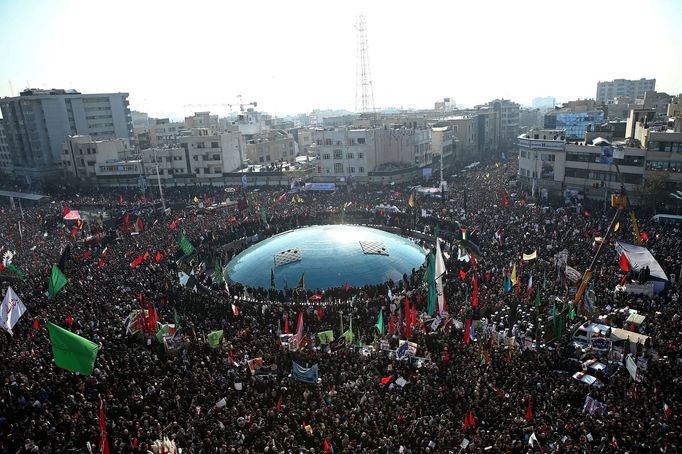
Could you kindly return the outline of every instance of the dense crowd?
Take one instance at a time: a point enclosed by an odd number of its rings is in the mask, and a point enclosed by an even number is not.
[[[646,245],[669,276],[675,276],[663,292],[653,297],[613,291],[623,278],[613,246],[607,245],[594,270],[594,311],[567,318],[565,331],[553,337],[551,316],[558,310],[568,311],[576,288],[555,264],[555,254],[568,250],[567,265],[583,273],[588,267],[615,211],[611,207],[544,204],[514,182],[515,167],[511,165],[492,165],[462,173],[451,183],[447,198],[415,194],[406,186],[353,186],[330,193],[287,193],[287,189],[226,192],[221,188],[180,188],[164,190],[170,213],[158,209],[158,201],[115,190],[53,190],[51,204],[3,210],[0,225],[2,253],[16,252],[10,261],[23,272],[23,280],[4,272],[3,292],[11,285],[28,309],[12,331],[0,333],[0,452],[97,452],[100,439],[100,398],[105,412],[110,452],[151,452],[153,442],[166,436],[186,453],[355,452],[677,452],[682,431],[679,279],[682,262],[680,232],[675,225],[652,224],[640,215],[640,227],[647,236]],[[219,259],[223,265],[250,244],[246,239],[261,238],[306,225],[338,223],[366,224],[391,228],[433,249],[433,234],[442,238],[447,272],[444,285],[449,322],[431,331],[424,267],[399,281],[358,288],[276,290],[215,282],[213,268]],[[636,383],[623,366],[598,389],[571,378],[582,352],[571,346],[571,327],[593,317],[622,328],[627,308],[646,315],[646,323],[637,329],[653,339],[653,344],[636,352],[642,360]],[[46,324],[48,320],[101,345],[92,376],[82,376],[55,366]],[[170,350],[150,335],[128,333],[124,322],[142,299],[157,310],[160,322],[175,323],[176,349]],[[405,334],[401,312],[406,295],[415,306],[419,321],[412,327],[409,340],[417,344],[416,360],[399,360],[380,346],[395,349]],[[352,318],[353,344],[333,352],[320,343],[315,333],[347,327]],[[307,344],[292,352],[279,341],[286,320],[294,332],[301,311]],[[47,296],[50,268],[61,259],[68,284],[50,301]],[[319,383],[309,385],[291,377],[293,360],[305,367],[319,364]],[[88,210],[92,219],[76,229],[62,218],[66,208]],[[477,250],[476,271],[461,248],[462,230]],[[614,238],[633,243],[628,217],[622,215]],[[271,368],[269,375],[251,374],[247,361],[258,357]],[[180,286],[177,271],[196,272],[197,290]],[[190,258],[177,253],[181,234],[197,248]],[[584,411],[587,396],[607,405],[604,412]],[[207,334],[222,329],[224,336],[217,349],[207,343]],[[504,289],[513,268],[519,283],[510,292]],[[464,325],[476,324],[476,335],[465,343]],[[478,281],[478,307],[472,308],[473,274]],[[381,334],[375,325],[381,310],[386,327]],[[147,258],[137,267],[130,263],[147,252]],[[208,209],[229,199],[240,203]],[[138,218],[143,228],[131,235]]]

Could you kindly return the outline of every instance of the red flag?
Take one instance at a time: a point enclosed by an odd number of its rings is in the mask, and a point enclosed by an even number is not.
[[[532,399],[530,396],[528,399],[528,404],[527,406],[525,418],[527,422],[531,422],[533,420],[532,405]]]
[[[417,314],[415,305],[412,305],[411,316],[411,323],[412,327],[416,327],[417,323]]]
[[[395,323],[393,314],[391,312],[389,319],[389,325],[388,329],[389,331],[389,335],[393,335],[395,330]]]
[[[78,229],[76,225],[73,225],[71,228],[71,232],[70,232],[73,237],[76,237],[78,233]]]
[[[345,292],[348,292],[350,290],[350,286],[348,280],[345,285]]]
[[[501,194],[501,195],[503,207],[505,208],[508,206],[509,202],[507,198],[506,194],[503,190]]]
[[[161,256],[160,252],[157,252],[155,256],[155,260],[157,263],[161,261]]]
[[[466,272],[464,270],[460,270],[459,275],[461,280],[464,281],[466,278]]]
[[[104,266],[104,262],[103,258],[99,258],[98,264],[99,268],[103,268]]]
[[[323,310],[321,306],[318,306],[316,310],[316,313],[319,321],[320,320],[323,318]]]
[[[278,201],[281,202],[286,199],[286,192],[282,193],[278,198]]]
[[[67,324],[70,325],[73,323],[73,317],[70,315],[68,315],[65,321],[66,321]]]
[[[143,232],[144,230],[144,226],[142,221],[140,217],[138,217],[136,221],[136,228],[138,232]]]
[[[289,326],[288,313],[285,313],[284,316],[284,334],[289,334]]]
[[[171,229],[175,229],[177,227],[178,221],[177,219],[172,222],[171,221],[170,228]]]
[[[33,324],[34,330],[39,330],[39,323],[37,319],[34,319]]]
[[[327,440],[328,439],[324,439],[324,453],[331,453],[331,447]]]
[[[474,428],[476,427],[476,423],[474,418],[473,413],[471,410],[469,410],[468,415],[468,422],[470,426],[470,427]]]
[[[99,447],[100,453],[105,454],[109,454],[109,449],[107,436],[106,429],[106,424],[104,412],[103,402],[100,398],[100,409],[99,422],[100,436]]]
[[[624,252],[620,254],[619,265],[622,271],[627,272],[631,271],[630,270],[630,265],[628,260]]]
[[[476,308],[478,305],[478,280],[476,274],[474,274],[473,279],[472,303],[472,308]]]
[[[276,405],[276,409],[278,412],[281,411],[282,399],[282,397],[280,396]]]
[[[229,358],[230,356],[231,364],[234,365],[236,364],[236,361],[234,359],[233,354],[231,349],[229,349],[228,352]]]
[[[471,320],[469,319],[468,318],[465,322],[464,342],[468,345],[469,344],[471,340],[470,338],[470,334]]]
[[[406,295],[405,300],[404,312],[405,322],[405,338],[409,338],[411,334],[410,327],[410,314],[411,314],[409,301]]]
[[[468,413],[464,415],[463,422],[463,430],[468,430],[470,426],[469,423]]]
[[[63,210],[63,216],[65,216],[69,214],[70,213],[70,209],[68,207],[64,207]]]
[[[143,261],[144,261],[148,260],[149,256],[149,252],[147,250],[143,256]]]
[[[496,387],[494,387],[495,392],[496,392],[499,397],[503,397],[504,395],[503,391]]]
[[[392,380],[393,376],[394,375],[390,375],[390,376],[380,378],[382,379],[380,380],[382,385],[386,385],[387,384]]]
[[[648,236],[646,233],[647,232],[641,232],[641,238],[644,242],[648,242],[649,237]]]

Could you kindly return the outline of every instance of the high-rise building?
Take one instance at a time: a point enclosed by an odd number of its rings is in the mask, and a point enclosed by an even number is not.
[[[12,161],[4,130],[4,124],[3,119],[0,119],[0,173],[5,174],[12,174],[13,168]]]
[[[488,108],[498,113],[497,119],[498,125],[497,130],[499,133],[499,145],[502,147],[508,147],[515,141],[519,133],[519,125],[520,105],[509,100],[501,99],[496,99],[487,104]]]
[[[61,173],[62,152],[65,139],[70,136],[79,135],[87,135],[96,140],[120,138],[130,142],[132,138],[132,120],[128,100],[128,93],[82,94],[74,90],[54,89],[47,90],[37,89],[26,89],[19,96],[0,99],[0,106],[5,122],[5,131],[16,174],[38,179],[57,176]]]
[[[614,97],[627,96],[632,100],[639,98],[643,98],[646,91],[651,91],[655,90],[656,79],[645,79],[643,78],[638,80],[616,79],[612,81],[600,81],[597,85],[597,89],[596,100],[605,103],[611,101]]]

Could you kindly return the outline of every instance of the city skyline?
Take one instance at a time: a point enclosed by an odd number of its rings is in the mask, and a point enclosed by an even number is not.
[[[256,6],[195,1],[190,10],[172,2],[119,2],[105,6],[78,1],[8,1],[0,3],[0,25],[13,44],[0,49],[0,97],[16,95],[25,88],[74,88],[83,93],[130,92],[130,107],[157,117],[181,118],[195,111],[208,110],[222,116],[238,109],[239,95],[244,103],[258,102],[258,109],[280,116],[309,112],[315,108],[354,110],[356,82],[356,16],[365,13],[376,108],[432,108],[434,102],[450,96],[460,105],[470,106],[501,97],[529,106],[534,97],[553,96],[558,102],[595,97],[596,82],[615,79],[656,78],[656,90],[675,95],[682,91],[682,63],[675,57],[682,54],[682,33],[676,27],[682,20],[682,6],[670,0],[659,0],[645,8],[635,2],[573,2],[570,10],[549,12],[542,2],[524,2],[522,6],[499,2],[483,4],[396,3],[386,4],[347,2],[342,8],[321,10],[316,2],[268,3]],[[635,22],[657,26],[648,40],[613,32],[609,24],[622,25]]]

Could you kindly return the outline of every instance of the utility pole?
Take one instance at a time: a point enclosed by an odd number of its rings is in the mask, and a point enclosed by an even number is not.
[[[161,184],[158,163],[156,163],[155,168],[156,166],[157,181],[159,189],[160,195],[161,200],[164,214],[166,210],[166,206]]]

